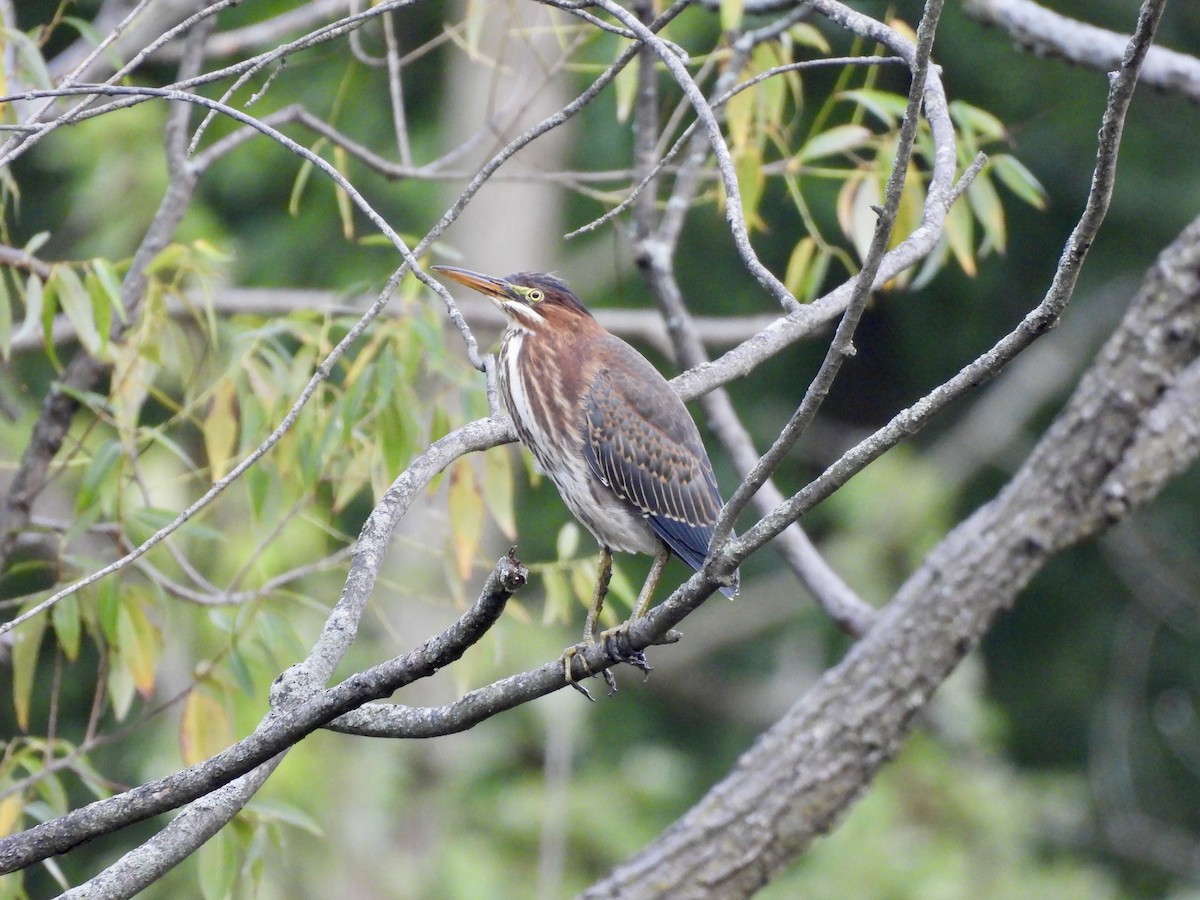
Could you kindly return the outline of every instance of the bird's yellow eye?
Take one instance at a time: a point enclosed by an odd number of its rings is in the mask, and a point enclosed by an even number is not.
[[[533,304],[540,302],[543,298],[543,292],[539,289],[534,288],[527,292],[526,297],[529,302]]]

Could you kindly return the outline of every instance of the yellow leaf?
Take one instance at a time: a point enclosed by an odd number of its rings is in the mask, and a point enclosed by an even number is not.
[[[961,198],[949,208],[945,221],[944,232],[954,257],[966,275],[974,277],[976,270],[973,247],[974,239],[973,219],[968,204]]]
[[[763,173],[761,154],[757,146],[749,145],[737,160],[735,164],[743,214],[748,228],[761,231],[766,230],[766,224],[758,214],[759,206],[763,193],[766,179]]]
[[[514,510],[514,477],[511,454],[508,448],[497,448],[484,455],[483,493],[488,511],[506,539],[512,541],[516,539],[517,533]]]
[[[816,251],[816,244],[812,236],[805,236],[795,246],[788,261],[784,283],[787,288],[795,297],[800,298],[803,292],[802,286],[810,270],[813,258]]]
[[[148,697],[153,693],[157,660],[161,649],[161,638],[157,629],[150,621],[140,603],[136,601],[125,601],[119,608],[117,626],[118,649],[122,661],[125,665],[136,689],[144,697]]]
[[[720,22],[723,31],[731,31],[740,28],[744,10],[744,0],[719,0]]]
[[[623,123],[627,122],[631,113],[636,95],[638,79],[638,65],[627,65],[615,76],[614,85],[616,104],[616,115],[618,122]]]
[[[24,805],[22,794],[14,793],[0,800],[0,838],[6,837],[16,831]]]
[[[203,688],[197,686],[189,693],[185,702],[180,724],[180,747],[185,764],[192,765],[210,758],[233,743],[232,725],[226,707]]]
[[[449,474],[448,501],[453,549],[458,575],[465,581],[469,576],[478,552],[485,516],[483,499],[472,468],[467,460],[461,459],[452,467]]]
[[[756,88],[749,88],[733,96],[725,105],[726,124],[731,152],[735,157],[739,157],[752,142]]]
[[[229,470],[236,445],[238,428],[236,409],[235,384],[229,379],[222,379],[215,384],[209,410],[203,425],[203,433],[206,453],[210,469],[210,476],[214,482],[219,481]]]

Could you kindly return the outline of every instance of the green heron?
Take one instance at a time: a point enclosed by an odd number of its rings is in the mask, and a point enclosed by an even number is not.
[[[612,551],[649,554],[655,558],[629,622],[644,616],[671,552],[698,571],[708,555],[712,531],[723,502],[698,429],[680,398],[644,356],[600,325],[565,282],[547,273],[518,273],[498,278],[451,266],[433,266],[436,271],[491,298],[508,319],[499,354],[499,389],[518,436],[553,482],[569,509],[596,539],[601,547],[597,585],[585,623],[583,642],[590,645],[611,577]],[[564,652],[565,679],[577,688],[570,672],[576,646]],[[721,590],[731,598],[738,590],[737,572]],[[623,660],[645,665],[642,658]],[[611,689],[611,674],[604,672]]]

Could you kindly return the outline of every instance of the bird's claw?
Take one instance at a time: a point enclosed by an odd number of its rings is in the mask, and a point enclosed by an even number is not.
[[[565,649],[561,658],[565,682],[592,702],[595,699],[587,689],[575,679],[572,670],[572,663],[577,654],[586,677],[594,677],[596,673],[592,671],[581,652],[597,642],[582,642]],[[637,667],[642,671],[648,673],[651,667],[647,663],[641,650],[628,653],[622,651],[609,631],[601,635],[608,657],[615,662],[626,662]],[[618,692],[615,676],[609,668],[604,668],[600,672],[608,689],[608,696],[612,696]]]
[[[572,661],[581,650],[587,647],[586,642],[568,647],[564,650],[561,659],[566,683],[584,696],[590,701],[594,702],[594,698],[587,689],[576,681],[572,673]],[[587,678],[593,675],[586,661],[586,657],[580,655],[580,662]]]
[[[640,649],[623,649],[621,645],[621,638],[627,638],[629,622],[603,632],[600,637],[604,644],[606,653],[612,661],[628,664],[638,669],[644,674],[648,676],[653,669],[646,658],[644,651]]]

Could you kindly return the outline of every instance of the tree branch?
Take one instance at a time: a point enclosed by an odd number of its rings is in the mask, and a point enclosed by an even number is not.
[[[997,27],[1006,32],[1015,42],[1039,56],[1049,56],[1101,72],[1111,72],[1120,66],[1126,40],[1122,35],[1061,15],[1030,0],[964,0],[963,9],[968,16],[983,24]],[[1143,83],[1167,92],[1180,94],[1194,103],[1200,103],[1200,59],[1162,47],[1152,47],[1139,77]]]

